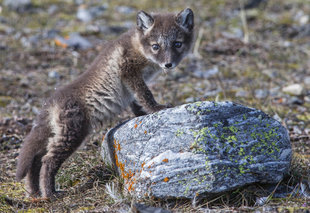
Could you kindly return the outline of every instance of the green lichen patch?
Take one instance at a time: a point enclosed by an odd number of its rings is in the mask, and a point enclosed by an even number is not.
[[[201,102],[196,102],[191,104],[187,106],[186,105],[186,110],[196,115],[205,115],[211,112],[211,107],[212,107],[217,103],[213,102],[210,102],[210,104],[211,105],[207,106]]]
[[[279,143],[281,142],[279,132],[279,127],[263,113],[259,113],[258,115],[242,114],[233,119],[228,119],[211,123],[197,130],[192,129],[191,131],[194,141],[191,145],[191,150],[195,153],[200,154],[204,154],[208,156],[216,156],[221,160],[230,161],[239,175],[243,175],[250,171],[251,165],[268,160],[278,160],[280,155]],[[223,168],[222,170],[224,171],[229,168]],[[225,171],[223,175],[225,176]]]
[[[184,133],[184,132],[180,130],[176,130],[178,131],[174,134],[178,137],[179,137],[183,135]]]

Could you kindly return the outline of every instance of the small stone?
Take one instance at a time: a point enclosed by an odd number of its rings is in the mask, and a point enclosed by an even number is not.
[[[60,78],[60,74],[56,71],[52,71],[48,72],[48,77],[50,78],[59,79]]]
[[[134,8],[126,6],[120,6],[116,7],[117,12],[124,14],[125,14],[129,15],[134,13],[136,12]]]
[[[249,92],[244,90],[240,90],[236,92],[235,97],[248,97],[249,96]]]
[[[270,78],[273,79],[271,78],[276,78],[278,76],[278,72],[279,71],[270,69],[266,69],[261,72],[266,75]]]
[[[303,90],[303,86],[300,84],[292,84],[283,88],[282,89],[283,92],[288,94],[291,95],[301,95]]]
[[[74,2],[77,6],[78,5],[84,4],[84,0],[74,0]]]
[[[79,20],[84,22],[88,22],[92,21],[93,18],[91,14],[87,9],[85,5],[80,5],[77,12],[77,19],[79,19]]]
[[[209,78],[219,73],[219,70],[217,66],[214,66],[213,68],[206,70],[196,69],[193,73],[193,75],[199,78]]]
[[[273,119],[277,120],[278,122],[282,122],[282,119],[276,112],[273,117]]]
[[[306,76],[304,79],[304,84],[310,86],[310,76]]]
[[[288,104],[301,105],[305,102],[303,100],[295,96],[294,96],[290,98],[288,102],[290,103]]]
[[[126,27],[116,26],[106,26],[102,25],[104,26],[99,26],[99,31],[102,33],[107,35],[108,34],[117,34],[117,35],[122,33],[126,31],[127,28]]]
[[[259,99],[263,99],[267,97],[269,94],[270,93],[266,90],[261,89],[257,89],[256,91],[255,89],[255,97]]]
[[[56,13],[59,9],[60,8],[56,5],[51,5],[50,7],[49,5],[48,11],[47,11],[49,15],[52,15]]]
[[[148,206],[143,204],[137,203],[133,205],[133,207],[131,212],[148,213],[171,213],[171,211],[162,209],[162,208]],[[134,210],[136,211],[133,211]]]
[[[293,126],[293,132],[298,135],[301,135],[302,133],[302,132],[298,126]]]
[[[20,41],[23,47],[27,48],[31,47],[31,43],[27,37],[22,37],[21,36]]]
[[[304,25],[308,23],[309,19],[309,15],[305,14],[304,11],[300,10],[299,10],[295,16],[294,18],[300,25]]]
[[[102,16],[107,7],[105,5],[93,7],[89,8],[89,9],[83,4],[84,5],[80,5],[77,12],[77,18],[81,21],[86,22],[90,22],[95,18],[101,16]]]
[[[262,206],[267,203],[270,198],[268,197],[260,197],[256,198],[256,200],[255,205],[260,206]]]
[[[26,77],[25,77],[21,79],[19,83],[21,87],[29,87],[30,82],[28,78]]]
[[[32,112],[36,115],[37,115],[41,112],[40,111],[37,107],[33,106],[32,108]]]
[[[71,33],[67,39],[64,38],[60,36],[56,36],[55,41],[56,45],[63,47],[70,47],[76,49],[80,49],[84,50],[93,47],[93,46],[88,40],[83,37],[78,33]]]
[[[28,9],[31,5],[31,0],[4,0],[3,5],[9,8],[10,9],[18,11],[23,12]]]
[[[102,16],[105,11],[106,11],[107,7],[106,3],[105,5],[97,6],[89,8],[89,11],[93,18],[96,18]]]
[[[48,39],[53,39],[57,37],[58,35],[59,37],[60,32],[59,30],[51,29],[52,30],[45,31],[43,34],[43,38]]]

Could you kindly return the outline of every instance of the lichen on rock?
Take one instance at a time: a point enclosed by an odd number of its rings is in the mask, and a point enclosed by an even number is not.
[[[290,163],[292,152],[287,130],[278,122],[261,111],[230,102],[197,102],[163,110],[157,113],[135,118],[113,129],[108,132],[103,144],[102,154],[104,159],[112,164],[123,178],[128,191],[138,197],[152,196],[160,198],[174,197],[179,198],[192,198],[198,195],[203,196],[224,192],[249,184],[258,182],[265,183],[278,183],[288,171]]]

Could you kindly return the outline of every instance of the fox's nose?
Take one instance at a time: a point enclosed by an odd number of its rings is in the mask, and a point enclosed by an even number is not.
[[[166,64],[165,65],[166,68],[171,68],[172,67],[172,63],[168,63]]]

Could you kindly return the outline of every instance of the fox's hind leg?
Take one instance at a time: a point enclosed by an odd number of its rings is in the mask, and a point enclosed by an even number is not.
[[[31,197],[36,197],[40,196],[40,189],[39,185],[40,175],[40,171],[42,164],[41,159],[42,161],[42,155],[36,155],[33,160],[32,164],[26,176],[26,183],[27,195]]]
[[[88,132],[88,124],[84,112],[79,105],[75,102],[70,101],[60,108],[55,105],[50,111],[50,122],[53,135],[50,139],[47,148],[47,153],[43,156],[42,161],[42,165],[40,173],[40,190],[43,198],[47,198],[52,197],[55,193],[55,177],[58,171],[62,164],[79,146],[82,143]]]

